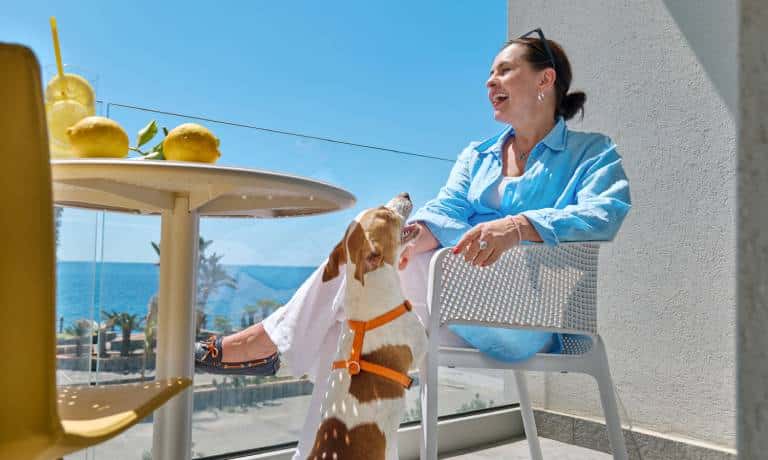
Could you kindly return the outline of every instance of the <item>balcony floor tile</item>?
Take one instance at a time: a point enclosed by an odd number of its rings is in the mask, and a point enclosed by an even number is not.
[[[529,460],[530,458],[527,441],[523,438],[514,442],[496,445],[480,450],[460,453],[440,458],[454,460],[488,460],[492,459],[517,460]],[[613,459],[611,455],[581,447],[575,446],[544,438],[540,438],[542,452],[544,459],[548,458],[562,460],[608,460]]]

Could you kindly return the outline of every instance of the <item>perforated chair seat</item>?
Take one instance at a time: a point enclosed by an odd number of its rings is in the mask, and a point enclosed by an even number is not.
[[[57,403],[59,416],[66,435],[92,439],[102,438],[129,427],[150,414],[152,410],[175,393],[189,385],[189,379],[165,379],[148,382],[94,387],[58,387]]]

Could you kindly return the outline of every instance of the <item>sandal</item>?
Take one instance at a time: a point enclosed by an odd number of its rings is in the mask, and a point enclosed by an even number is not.
[[[223,338],[212,335],[205,341],[200,341],[195,344],[194,355],[195,359],[194,364],[196,370],[214,374],[257,376],[271,376],[276,374],[280,366],[279,354],[275,353],[267,357],[256,360],[243,362],[222,362],[222,342]]]

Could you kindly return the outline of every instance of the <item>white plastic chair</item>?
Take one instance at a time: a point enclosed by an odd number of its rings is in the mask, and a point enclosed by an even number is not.
[[[449,248],[438,250],[431,260],[427,295],[430,311],[428,352],[420,373],[422,420],[421,460],[436,460],[438,450],[437,423],[438,415],[437,384],[438,366],[472,368],[513,369],[518,390],[522,417],[532,459],[541,460],[542,456],[524,371],[557,372],[577,372],[592,375],[597,381],[614,459],[628,459],[604,344],[597,331],[597,293],[598,243],[564,243],[552,248],[540,244],[518,246],[508,251],[491,267],[478,268],[466,263],[462,255],[453,255]],[[565,334],[562,354],[537,354],[526,361],[515,363],[500,362],[482,354],[474,348],[440,347],[438,329],[451,323],[540,330]]]

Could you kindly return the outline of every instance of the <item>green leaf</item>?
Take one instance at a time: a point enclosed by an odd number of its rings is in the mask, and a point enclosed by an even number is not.
[[[148,154],[144,157],[144,159],[151,160],[165,160],[165,159],[161,151],[156,151]]]
[[[152,148],[150,152],[146,155],[145,154],[145,159],[164,160],[165,160],[165,158],[163,152],[163,144],[164,143],[160,142]]]
[[[152,120],[152,121],[139,131],[138,133],[137,148],[145,144],[151,140],[157,133],[158,129],[157,125],[156,120]]]
[[[167,128],[165,127],[162,128],[163,131],[165,136],[167,137],[167,136],[169,132]]]

